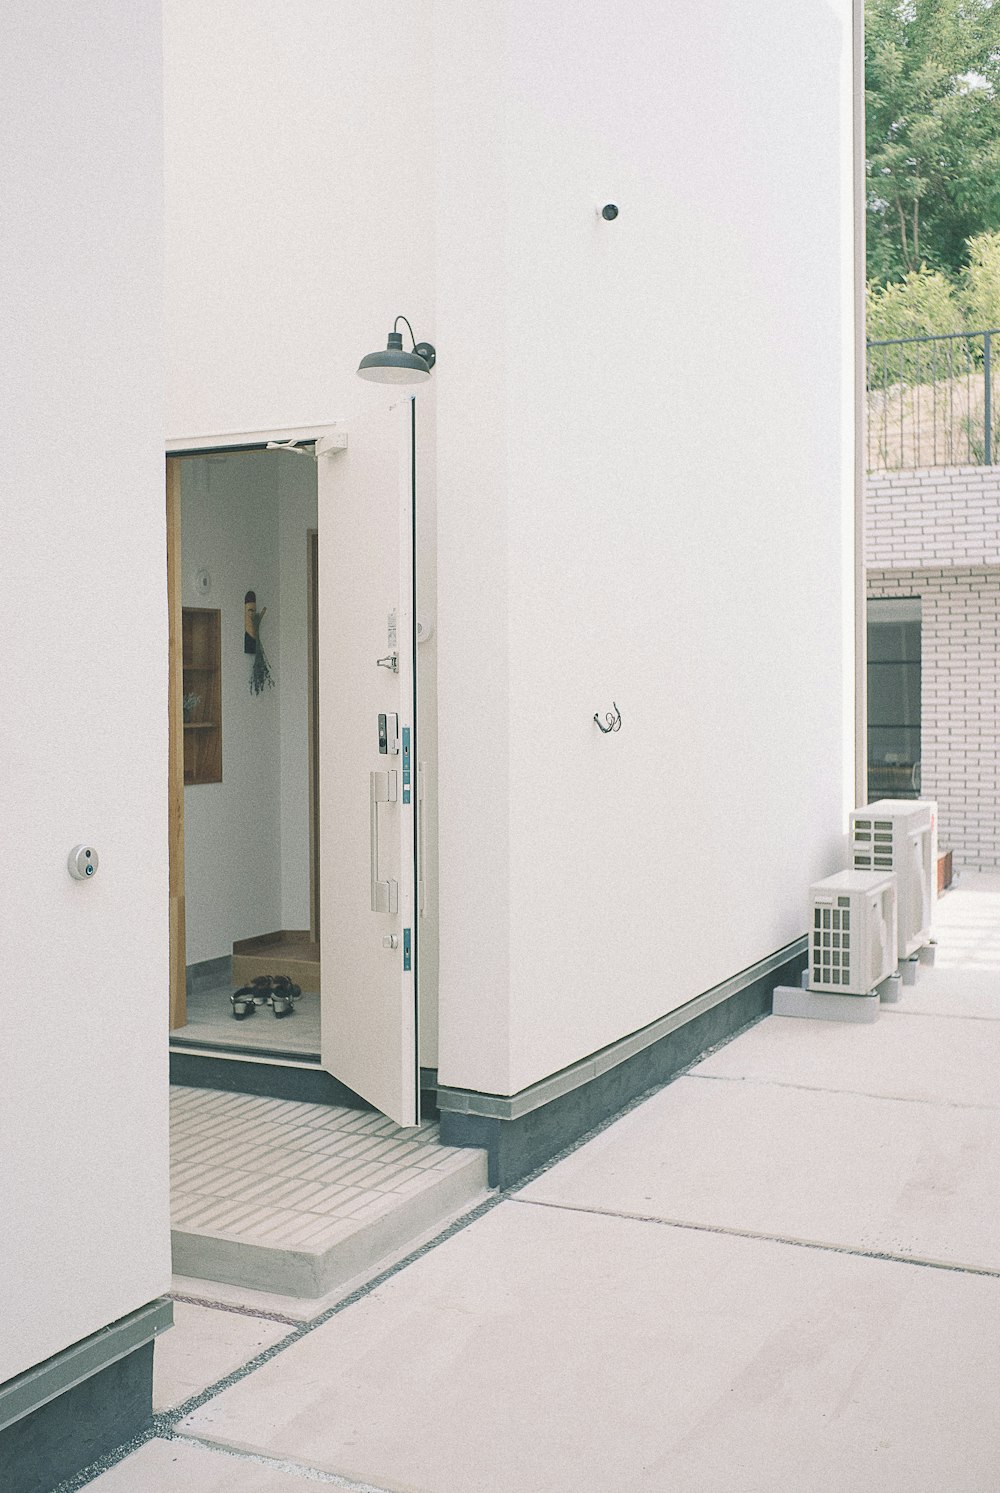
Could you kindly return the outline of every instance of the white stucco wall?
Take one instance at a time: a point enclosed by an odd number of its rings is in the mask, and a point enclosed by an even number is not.
[[[513,1092],[652,1020],[804,932],[804,889],[842,863],[843,814],[851,787],[852,448],[851,5],[843,3],[537,6],[518,0],[493,8],[489,23],[456,2],[437,5],[438,233],[437,287],[439,454],[441,813],[441,1081],[469,1088]],[[622,732],[604,738],[591,717],[620,705]],[[610,225],[594,213],[608,199],[622,210]]]
[[[430,255],[434,226],[430,0],[338,0],[288,0],[277,13],[272,0],[164,0],[167,243],[167,421],[169,437],[183,438],[325,422],[379,404],[379,393],[353,376],[360,356],[382,345],[397,313],[407,314],[422,338],[433,319]]]
[[[719,1],[708,7],[495,4],[287,5],[277,31],[266,7],[167,0],[170,434],[289,426],[350,416],[370,395],[353,370],[401,310],[437,348],[440,772],[441,1082],[509,1093],[628,1033],[802,934],[807,884],[840,865],[852,775],[852,21],[849,0]],[[615,699],[624,730],[604,739],[592,722]],[[613,225],[594,215],[606,199],[622,207]]]
[[[0,249],[2,296],[0,543],[4,557],[4,661],[0,801],[7,864],[2,913],[6,996],[0,1063],[0,1200],[3,1266],[0,1276],[0,1382],[145,1304],[169,1287],[166,1027],[168,951],[165,508],[162,429],[160,12],[150,0],[95,0],[91,5],[13,0],[5,7],[0,65],[0,198],[5,203]],[[81,884],[67,875],[66,854],[78,841],[91,841],[101,856],[97,878]]]

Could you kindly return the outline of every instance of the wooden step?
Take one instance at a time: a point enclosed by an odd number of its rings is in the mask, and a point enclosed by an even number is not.
[[[321,989],[321,964],[319,944],[310,940],[308,931],[292,931],[284,930],[234,942],[232,962],[232,984],[236,987],[248,984],[256,977],[283,975],[299,985],[303,992],[319,993]]]

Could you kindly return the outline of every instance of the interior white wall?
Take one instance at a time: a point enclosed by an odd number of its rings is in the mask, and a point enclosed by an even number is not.
[[[185,786],[185,888],[188,964],[231,954],[233,942],[281,927],[280,788],[281,715],[279,545],[276,461],[293,459],[264,453],[181,459],[182,604],[221,609],[223,781]],[[249,690],[251,659],[244,651],[244,596],[254,589],[258,607],[268,609],[261,625],[261,641],[274,668],[275,686],[254,697]],[[195,587],[195,576],[203,568],[211,575],[211,593],[201,597]]]
[[[353,369],[400,310],[437,346],[440,773],[441,1081],[506,1094],[641,1026],[804,932],[804,888],[840,864],[850,779],[851,621],[851,16],[850,0],[714,0],[710,6],[496,4],[286,4],[280,29],[263,0],[205,8],[167,0],[170,434],[260,429],[350,416],[369,396]],[[616,699],[624,730],[604,739],[591,720]],[[594,208],[609,198],[622,206],[617,223],[598,221]]]
[[[272,451],[181,458],[182,604],[221,608],[223,782],[185,787],[185,878],[188,964],[231,954],[233,941],[281,929],[309,926],[308,711],[306,533],[316,525],[316,472],[311,456],[294,457]],[[249,693],[250,658],[243,649],[244,596],[252,588],[259,607],[267,607],[260,634],[276,683],[257,697]],[[211,592],[204,597],[196,590],[196,575],[204,568],[211,576]]]
[[[851,170],[851,5],[779,0],[764,6],[721,0],[706,7],[502,4],[486,27],[446,0],[436,8],[440,226],[437,273],[440,456],[441,1082],[511,1093],[647,1023],[803,933],[807,884],[842,864],[850,660],[843,645],[853,604],[844,564],[852,499],[845,307],[852,297],[853,267],[843,185]],[[604,738],[591,718],[619,704],[623,730]],[[622,208],[611,225],[594,213],[608,199]]]
[[[0,249],[4,354],[0,364],[2,530],[5,706],[0,727],[0,809],[8,864],[4,895],[5,1032],[0,1049],[0,1186],[4,1264],[0,1277],[0,1381],[6,1380],[164,1293],[170,1281],[167,1169],[167,1055],[168,955],[165,506],[162,450],[160,12],[153,0],[96,0],[84,7],[66,0],[11,0],[5,7],[0,66],[0,196],[5,204]],[[65,869],[69,849],[83,840],[97,848],[101,866],[93,882],[73,882]]]

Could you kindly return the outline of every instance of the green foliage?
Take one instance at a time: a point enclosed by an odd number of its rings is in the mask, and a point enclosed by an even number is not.
[[[959,276],[950,276],[939,270],[931,270],[924,265],[885,286],[871,279],[867,287],[867,337],[873,341],[1000,328],[1000,231],[975,235],[966,246],[968,264]]]
[[[867,290],[867,336],[870,340],[901,339],[961,331],[966,324],[964,309],[950,280],[941,272],[923,267],[884,287],[870,281]],[[872,350],[869,360],[869,385],[922,384],[951,372],[954,354],[966,359],[966,343],[959,344],[916,344]]]
[[[882,284],[919,271],[922,265],[955,273],[965,266],[966,241],[1000,226],[1000,0],[866,0],[866,70],[868,242],[869,274]]]
[[[963,309],[952,283],[942,272],[924,267],[906,274],[902,280],[883,286],[869,281],[867,296],[867,336],[873,340],[910,337],[960,331],[966,323]]]
[[[978,329],[1000,329],[1000,232],[977,234],[968,243],[969,264],[963,276],[965,299],[968,317],[967,326]]]

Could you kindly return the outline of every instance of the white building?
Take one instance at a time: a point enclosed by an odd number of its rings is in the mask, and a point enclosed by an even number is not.
[[[0,1461],[10,1490],[42,1489],[145,1423],[152,1335],[169,1320],[167,1128],[170,931],[168,872],[168,635],[163,451],[191,453],[191,491],[225,496],[227,449],[298,437],[331,446],[315,463],[278,453],[268,459],[288,497],[298,462],[318,480],[322,915],[347,970],[324,994],[323,1069],[399,1117],[413,1103],[421,1067],[439,1095],[443,1138],[489,1149],[494,1182],[509,1181],[754,1015],[803,961],[805,887],[842,866],[847,809],[854,801],[855,498],[854,43],[848,0],[726,0],[704,7],[290,1],[282,6],[166,0],[164,97],[159,3],[13,0],[3,49],[4,523],[7,701],[2,799],[7,848],[8,1011],[0,1068],[5,1267],[0,1295]],[[289,565],[305,565],[306,508],[287,547],[276,512],[255,496],[241,561],[210,557],[207,531],[180,559],[181,601],[221,609],[223,658],[247,667],[229,594],[256,588],[278,681],[254,718],[222,678],[223,784],[188,788],[188,953],[174,967],[218,958],[234,924],[207,916],[205,887],[231,903],[235,861],[253,859],[268,917],[294,929],[310,919],[302,715],[306,676],[289,651],[306,618]],[[419,663],[422,719],[408,719],[407,672],[375,671],[373,654],[393,651],[378,566],[398,564],[400,493],[380,525],[362,524],[387,445],[386,391],[354,376],[401,312],[438,351],[431,383],[416,395],[420,606],[438,596]],[[391,697],[424,765],[423,924],[409,845],[404,793],[382,821],[398,874],[398,914],[367,906],[375,716]],[[241,771],[251,832],[235,848],[201,816]],[[92,885],[67,876],[67,851],[84,842],[101,857]],[[347,698],[348,663],[371,661],[371,696]],[[405,655],[411,594],[400,593],[397,650]],[[622,729],[605,735],[597,725],[615,705]]]

